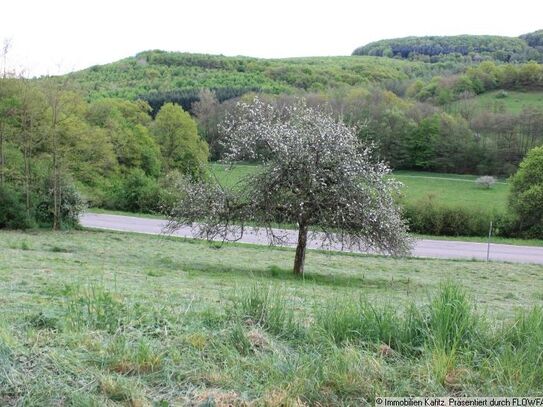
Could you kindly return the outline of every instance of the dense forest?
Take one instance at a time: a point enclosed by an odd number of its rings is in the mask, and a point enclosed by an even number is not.
[[[543,61],[542,38],[542,31],[537,31],[517,37],[512,37],[485,35],[431,36],[423,37],[410,37],[382,40],[370,43],[354,50],[352,55],[364,55],[424,61],[433,63],[446,61],[469,62],[480,62],[486,60],[492,60],[504,62],[518,62]]]

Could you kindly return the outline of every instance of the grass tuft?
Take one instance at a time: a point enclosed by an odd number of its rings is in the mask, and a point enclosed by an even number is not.
[[[127,318],[127,309],[120,298],[99,285],[91,285],[69,298],[66,309],[66,318],[69,328],[77,330],[88,329],[92,329],[105,330],[110,333],[113,333],[119,329]]]
[[[294,305],[291,298],[290,300],[284,289],[280,289],[272,286],[267,287],[260,285],[253,285],[252,287],[243,290],[239,293],[234,295],[232,301],[232,311],[247,324],[254,324],[260,326],[271,333],[284,338],[294,339],[304,336],[305,332],[303,327],[296,319],[293,309]]]
[[[447,353],[451,353],[456,349],[463,347],[473,346],[477,340],[477,335],[479,331],[479,320],[470,301],[464,289],[452,283],[448,282],[443,285],[439,293],[432,301],[429,307],[428,334],[431,340],[431,345]]]

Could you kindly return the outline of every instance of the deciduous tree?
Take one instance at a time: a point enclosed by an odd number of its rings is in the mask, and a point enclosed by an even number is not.
[[[165,164],[166,170],[178,169],[187,174],[196,175],[201,171],[202,164],[207,162],[208,154],[208,148],[207,143],[199,137],[195,121],[180,106],[170,103],[166,103],[162,107],[157,115],[153,124],[153,132],[160,147]]]
[[[521,163],[518,171],[511,179],[510,205],[516,215],[520,230],[528,236],[534,238],[543,238],[543,147],[536,147],[529,152],[526,157]]]
[[[388,177],[389,169],[386,164],[374,160],[372,147],[360,143],[355,130],[345,125],[324,109],[308,107],[303,99],[280,110],[256,99],[251,103],[239,103],[235,114],[228,116],[221,126],[225,137],[226,160],[231,163],[242,160],[260,161],[263,167],[256,174],[247,176],[236,190],[227,190],[216,184],[187,184],[184,197],[171,214],[170,228],[174,229],[187,224],[195,224],[201,236],[233,240],[242,238],[246,222],[258,223],[266,228],[273,243],[281,239],[272,227],[276,222],[296,224],[298,228],[298,239],[293,270],[295,274],[302,274],[310,227],[324,232],[324,242],[339,243],[348,247],[357,246],[398,255],[407,254],[410,245],[405,226],[394,198],[400,184]]]

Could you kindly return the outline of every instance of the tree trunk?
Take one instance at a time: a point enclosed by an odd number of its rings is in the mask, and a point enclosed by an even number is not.
[[[53,174],[53,205],[54,203],[53,212],[53,230],[60,230],[61,225],[60,224],[61,219],[60,218],[60,207],[61,201],[60,184],[59,177],[58,160],[55,152],[53,158],[54,165]]]
[[[304,271],[305,254],[306,250],[307,243],[308,229],[308,225],[305,223],[300,223],[299,227],[298,238],[298,242],[296,250],[294,265],[293,271],[295,275],[303,275]]]
[[[3,125],[1,122],[0,125],[0,186],[4,186],[5,179],[4,170],[5,172],[4,147]]]
[[[53,230],[60,230],[61,225],[60,212],[61,199],[60,184],[60,175],[58,151],[56,129],[53,129],[53,157],[52,155],[53,162]]]
[[[24,172],[25,192],[25,196],[27,216],[30,217],[31,203],[31,172],[30,167],[31,153],[31,149],[29,139],[32,136],[28,135],[28,137],[25,141],[24,152]]]

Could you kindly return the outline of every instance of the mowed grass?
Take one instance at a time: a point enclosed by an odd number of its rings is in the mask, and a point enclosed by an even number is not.
[[[403,199],[406,203],[415,203],[420,200],[431,199],[440,204],[452,206],[461,206],[493,212],[501,212],[505,210],[510,186],[503,180],[499,180],[491,189],[483,189],[475,183],[477,176],[433,173],[427,172],[405,171],[396,171],[393,176],[404,184]],[[230,168],[214,162],[211,166],[212,173],[224,186],[231,187],[236,185],[241,178],[258,170],[258,166],[243,164]]]
[[[408,203],[415,203],[418,201],[426,199],[432,199],[444,205],[467,207],[496,213],[505,211],[509,192],[509,184],[503,180],[499,180],[496,184],[489,189],[485,189],[477,185],[475,181],[478,176],[433,173],[408,171],[396,171],[393,176],[404,184],[404,200]]]
[[[358,405],[373,404],[375,396],[416,394],[537,395],[543,391],[542,349],[543,345],[543,267],[535,265],[389,258],[309,251],[305,279],[294,278],[290,271],[294,255],[291,249],[236,245],[219,246],[199,241],[112,232],[76,231],[58,233],[42,232],[0,232],[0,405],[63,405],[86,406],[119,405]]]
[[[543,92],[536,92],[506,91],[506,96],[501,96],[503,95],[501,91],[485,92],[467,101],[472,111],[484,111],[499,112],[503,111],[511,113],[519,113],[525,108],[530,108],[543,109]],[[462,101],[452,103],[450,107],[454,111],[458,111],[466,102]]]

